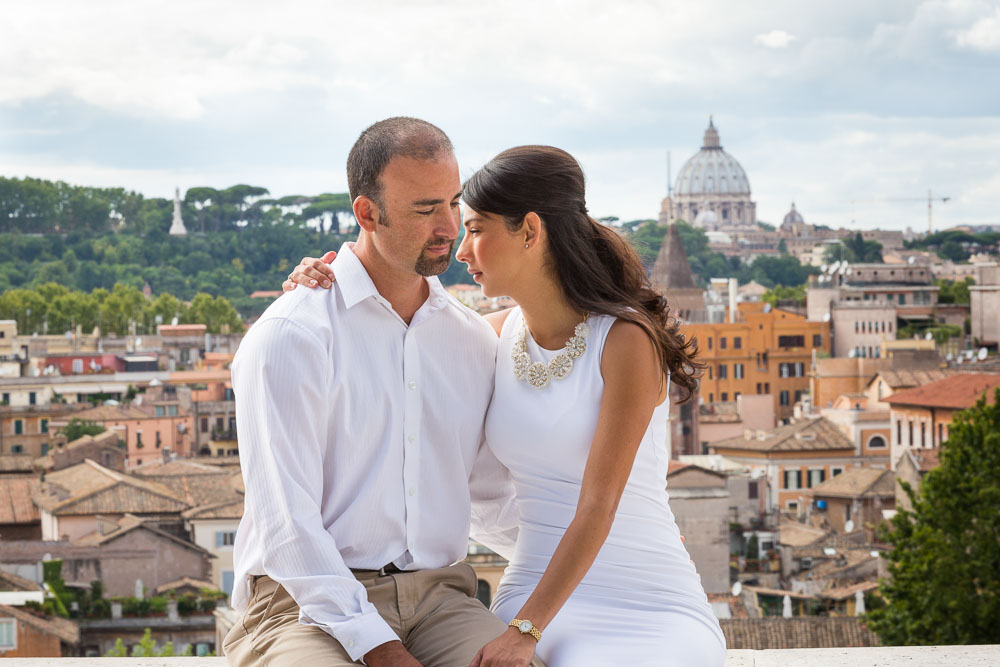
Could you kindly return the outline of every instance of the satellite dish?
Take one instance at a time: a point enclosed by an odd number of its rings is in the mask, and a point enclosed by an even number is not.
[[[140,337],[138,337],[135,342],[135,346],[137,347],[141,347],[142,343],[142,338]]]
[[[824,547],[823,550],[824,555],[829,556],[835,556],[837,553],[835,548],[831,547]]]
[[[114,406],[118,406],[119,402],[113,399],[109,399],[105,401],[104,402],[105,405]]]
[[[951,362],[953,359],[953,355],[952,353],[948,353],[946,356],[946,361]]]
[[[770,303],[765,303],[764,307],[763,308],[763,313],[767,314],[771,312],[772,308]]]
[[[853,532],[855,525],[853,520],[847,520],[844,525],[845,532],[849,533]]]
[[[179,318],[175,316],[171,321],[171,325],[173,326],[177,326],[179,322]]]
[[[731,592],[734,597],[739,597],[742,591],[742,584],[739,580],[732,585]]]
[[[831,314],[828,312],[823,315],[822,321],[825,322],[829,322],[831,319]]]
[[[848,353],[848,357],[850,358],[854,358],[857,356],[856,353],[856,349],[851,349]]]
[[[965,355],[968,360],[972,359],[975,353],[971,350],[965,350]]]
[[[958,364],[962,364],[964,359],[964,357],[960,355],[955,359],[955,363]]]
[[[826,264],[822,264],[820,268],[821,272],[822,273],[826,273],[828,269],[828,267]]]
[[[64,336],[67,340],[71,340],[73,337],[73,332],[69,330],[65,332]]]
[[[988,355],[988,351],[986,347],[982,347],[978,352],[977,356],[980,361],[982,361],[986,359]]]
[[[932,340],[933,336],[931,332],[927,332],[925,335],[925,340]]]
[[[910,256],[908,259],[908,264],[912,265],[914,264],[916,259],[915,256]]]

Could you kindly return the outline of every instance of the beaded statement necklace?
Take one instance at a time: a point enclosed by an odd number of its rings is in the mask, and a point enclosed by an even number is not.
[[[574,360],[580,357],[586,349],[586,338],[589,333],[589,325],[584,321],[576,325],[573,336],[569,339],[562,350],[547,363],[541,362],[533,362],[527,350],[527,340],[528,332],[522,317],[521,334],[512,347],[512,359],[514,363],[514,374],[517,379],[527,382],[531,387],[541,390],[549,385],[550,379],[563,380],[569,376],[574,366]]]

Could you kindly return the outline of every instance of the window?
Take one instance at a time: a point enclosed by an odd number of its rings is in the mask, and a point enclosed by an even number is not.
[[[855,321],[855,332],[856,334],[860,332],[860,323],[857,321]]]
[[[841,474],[843,473],[843,468],[841,467],[832,467],[831,470],[831,478]]]
[[[943,424],[938,423],[938,441],[937,443],[939,447],[944,442],[943,431]]]
[[[713,349],[713,345],[712,338],[708,336],[707,341],[707,349],[711,350]]]
[[[216,547],[234,546],[235,542],[236,531],[216,531]]]
[[[710,403],[714,402],[714,393],[709,392],[709,401]]]
[[[719,341],[719,349],[723,349],[721,350],[727,349],[727,338],[725,337],[721,337]]]
[[[741,392],[734,392],[734,400],[738,400],[740,398],[741,394]]]
[[[73,359],[72,362],[72,372],[75,374],[83,374],[83,359]]]
[[[888,323],[888,330],[891,334],[893,325],[891,321],[889,322]]]
[[[755,481],[749,481],[748,486],[748,499],[758,499],[759,493],[758,481],[754,480]]]
[[[784,470],[784,488],[791,490],[795,490],[801,488],[801,470]]]
[[[200,430],[204,433],[208,432],[209,428],[209,419],[206,417],[202,417],[200,420]]]
[[[887,444],[885,440],[882,436],[876,435],[871,438],[868,442],[868,447],[871,449],[879,449],[886,448]]]
[[[823,340],[822,334],[814,334],[813,337],[813,346],[816,347],[821,347],[822,345],[822,338]]]
[[[825,480],[825,470],[821,469],[810,469],[808,473],[809,474],[808,483],[808,487],[811,488],[820,484]]]
[[[23,453],[23,446],[19,444],[16,444],[12,446],[11,451],[12,454],[19,454]]]
[[[733,348],[736,349],[742,349],[742,341],[741,337],[737,336],[738,337],[734,337],[733,344]]]
[[[17,623],[16,619],[10,618],[4,618],[0,620],[0,651],[17,650]]]
[[[734,377],[737,379],[744,379],[744,365],[741,363],[735,363],[734,366]]]
[[[176,405],[171,405],[167,406],[167,415],[170,416],[177,416],[178,414],[178,406]]]
[[[897,445],[902,445],[902,420],[900,419],[896,421],[897,431]]]
[[[926,423],[921,421],[920,428],[921,433],[920,446],[922,447],[926,447]]]
[[[164,417],[165,415],[165,410],[164,406],[155,406],[154,409],[154,416],[157,417]]]
[[[718,379],[727,379],[727,366],[724,364],[719,364],[718,369]]]
[[[762,384],[758,382],[757,384],[756,382],[756,393],[759,395],[763,393],[762,388]]]
[[[142,441],[142,431],[140,430],[136,430],[136,447],[141,449],[144,445]]]
[[[40,433],[48,433],[48,419],[41,419],[40,422]]]
[[[24,431],[23,420],[17,418],[14,422],[14,435],[22,435]]]
[[[722,392],[721,395],[721,401],[723,402],[727,402],[728,400],[728,392]]]
[[[805,347],[805,337],[801,335],[787,335],[778,337],[778,346],[784,348]]]
[[[764,393],[766,394],[770,394],[770,387],[769,383],[765,383],[764,386]]]
[[[901,305],[905,305],[905,294],[901,293],[899,294],[898,295],[898,304]]]
[[[222,417],[217,417],[216,420],[216,428],[221,432],[224,428],[224,418]]]
[[[35,405],[36,403],[36,392],[29,392],[29,404],[31,405]]]
[[[779,377],[784,378],[790,377],[790,364],[786,363],[779,363]]]
[[[798,402],[801,400],[802,392],[801,390],[795,390],[794,395],[794,402]]]
[[[160,431],[156,431],[155,448],[160,448],[162,442],[161,435]]]
[[[2,400],[0,400],[0,403],[5,404],[9,404],[10,400],[10,395],[7,391],[2,394]]]
[[[709,365],[708,366],[708,379],[711,380],[713,379],[713,366]]]
[[[222,571],[222,589],[225,593],[230,594],[232,593],[234,582],[234,571]],[[207,655],[207,649],[206,652]]]
[[[41,444],[41,456],[46,456],[49,450],[49,444],[44,442],[42,443]]]
[[[779,392],[779,405],[785,406],[789,405],[789,393],[786,389]]]
[[[914,428],[913,421],[909,419],[908,424],[908,428],[909,434],[908,432],[909,439],[907,444],[912,447],[914,444]]]
[[[805,377],[804,368],[804,362],[795,362],[795,377]]]

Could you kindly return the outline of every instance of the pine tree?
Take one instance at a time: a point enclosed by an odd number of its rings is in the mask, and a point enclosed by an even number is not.
[[[888,555],[890,578],[879,587],[888,605],[867,615],[869,626],[888,645],[997,644],[1000,639],[1000,522],[1000,389],[991,403],[981,398],[974,408],[957,414],[942,449],[940,467],[925,474],[919,494],[904,482],[900,482],[912,501],[913,511],[899,509],[884,537],[894,547]]]

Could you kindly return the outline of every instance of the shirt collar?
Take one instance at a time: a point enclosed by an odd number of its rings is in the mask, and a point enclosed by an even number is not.
[[[331,265],[347,310],[371,296],[382,302],[388,307],[388,303],[378,291],[364,266],[354,252],[352,243],[344,243]],[[449,300],[449,295],[436,276],[425,278],[429,289],[428,299],[420,309],[426,308],[432,312],[446,306]]]

